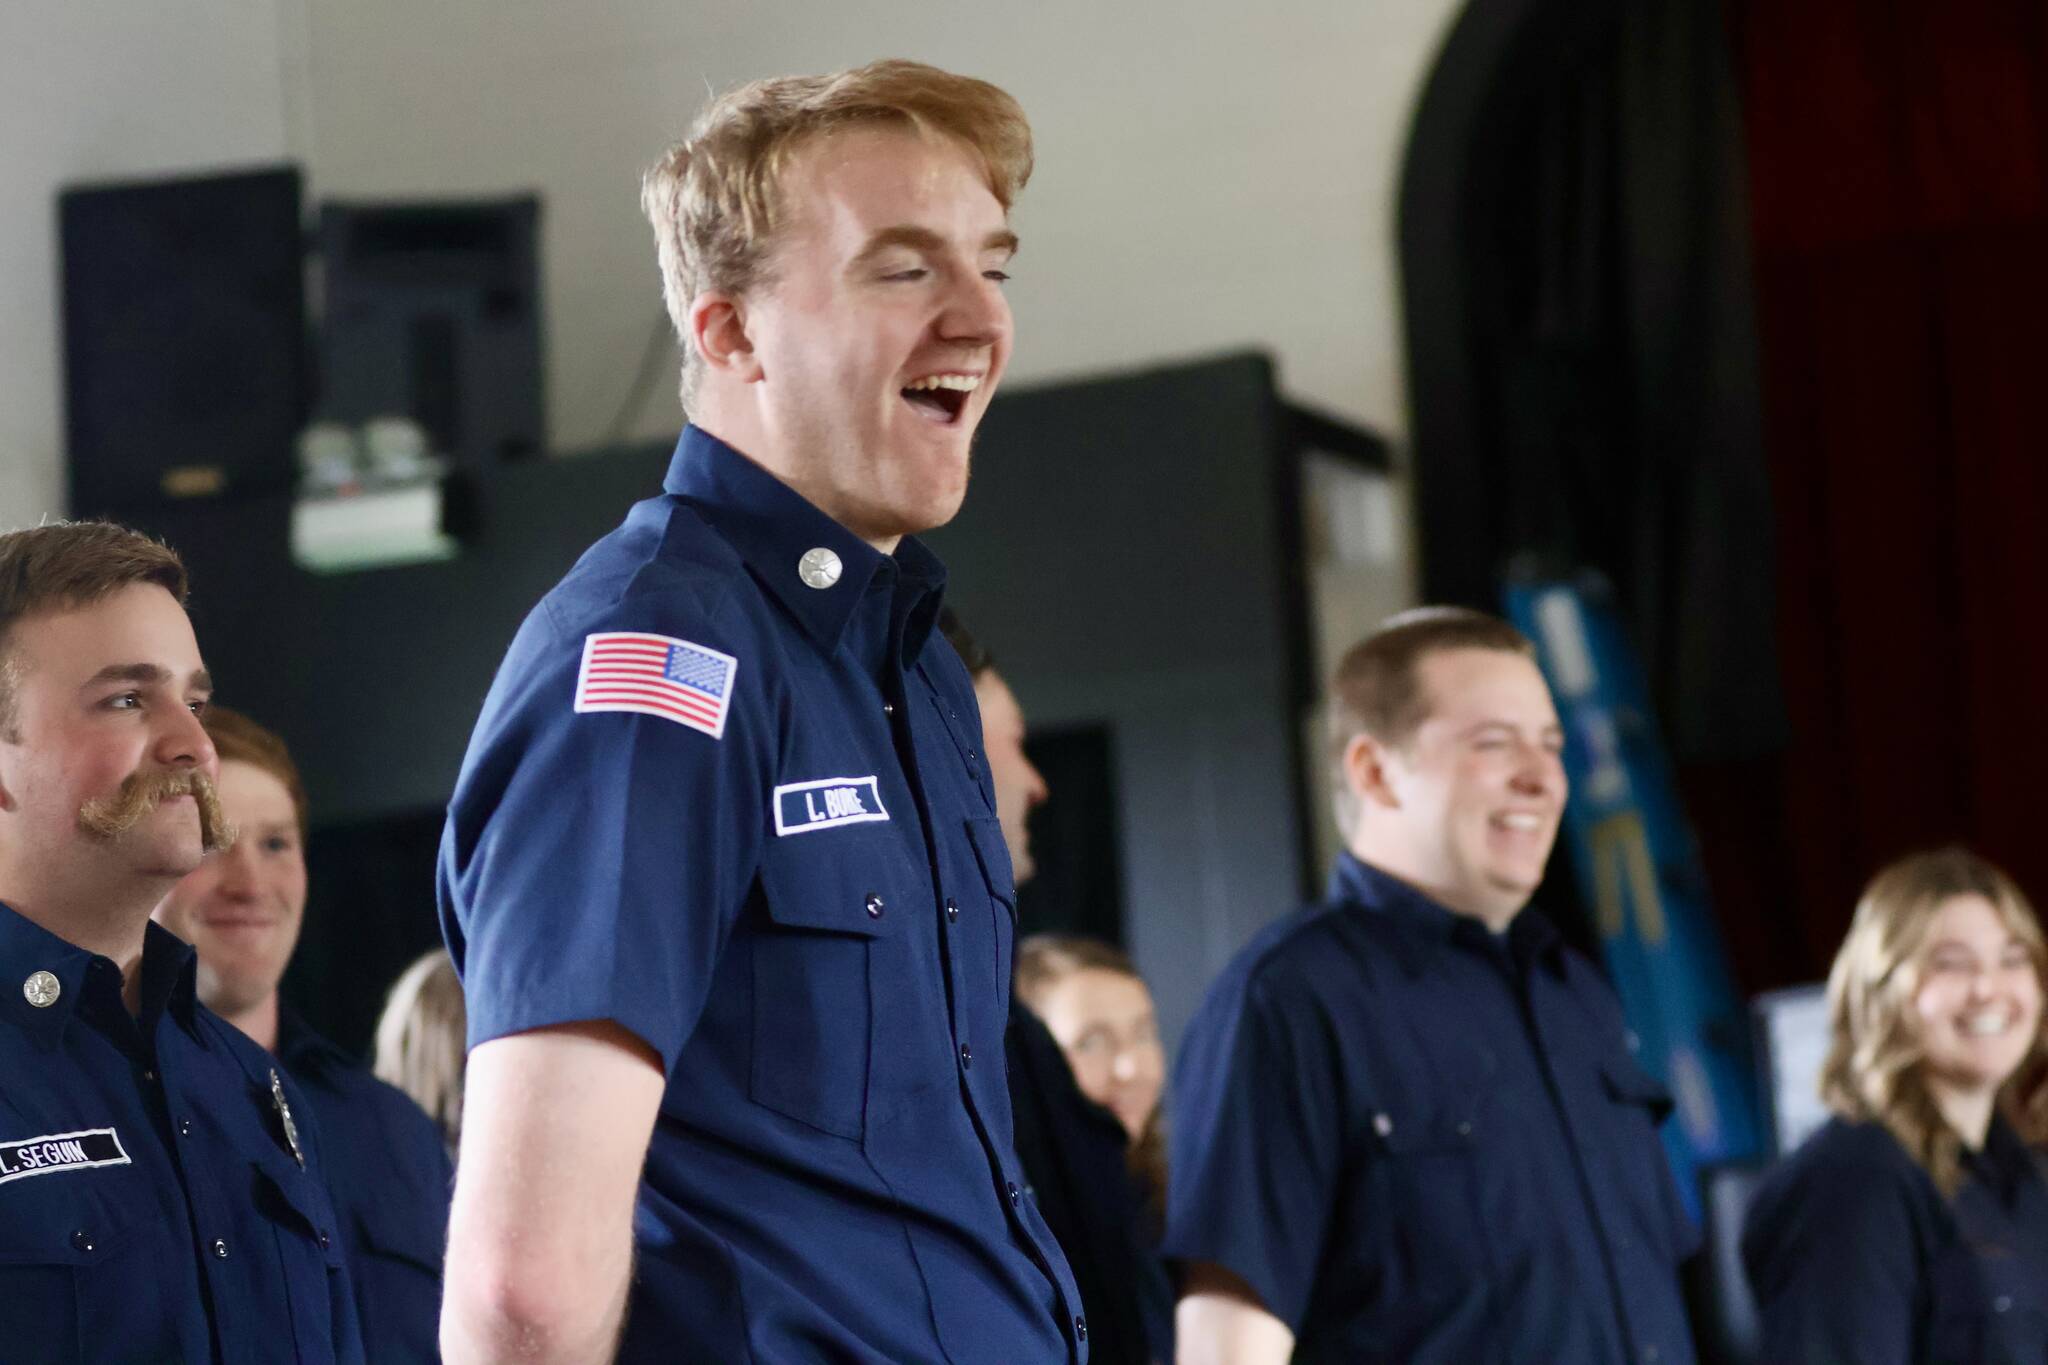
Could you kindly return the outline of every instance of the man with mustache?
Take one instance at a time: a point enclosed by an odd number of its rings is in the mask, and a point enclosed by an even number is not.
[[[362,1356],[342,1244],[298,1091],[269,1056],[196,1000],[193,950],[149,920],[150,910],[176,882],[234,839],[213,791],[218,759],[199,719],[212,689],[184,609],[185,573],[174,552],[144,536],[106,523],[59,523],[0,535],[0,1274],[0,1358],[60,1365],[134,1361],[360,1362]]]
[[[441,1332],[449,1362],[725,1361],[1044,1365],[1086,1359],[1088,1327],[1060,1250],[1030,1198],[1014,1146],[1002,1048],[1015,924],[1014,890],[970,677],[935,629],[945,572],[915,535],[950,520],[965,495],[971,440],[1011,353],[1009,206],[1031,170],[1030,131],[1015,100],[992,85],[905,61],[759,82],[719,98],[644,184],[691,414],[660,496],[637,505],[526,618],[488,695],[451,802],[439,869],[443,924],[467,993],[471,1049]]]
[[[1188,1268],[1177,1315],[1178,1365],[1383,1361],[1440,1365],[1527,1361],[1579,1365],[1686,1365],[1693,1353],[1675,1267],[1695,1242],[1655,1130],[1671,1100],[1633,1060],[1619,1005],[1603,979],[1527,902],[1541,880],[1565,801],[1562,728],[1529,641],[1503,620],[1459,608],[1422,608],[1392,618],[1345,655],[1332,682],[1330,748],[1335,814],[1345,841],[1325,904],[1281,920],[1257,936],[1219,978],[1183,1040],[1175,1072],[1166,1251]]]
[[[325,1145],[331,1185],[356,1291],[366,1357],[382,1365],[436,1360],[441,1274],[452,1167],[436,1126],[406,1095],[317,1033],[280,996],[279,986],[297,944],[307,901],[305,792],[298,770],[283,739],[239,712],[213,704],[201,719],[219,757],[219,801],[240,833],[234,844],[183,878],[156,908],[153,919],[197,948],[200,1000],[281,1061],[305,1090]]]

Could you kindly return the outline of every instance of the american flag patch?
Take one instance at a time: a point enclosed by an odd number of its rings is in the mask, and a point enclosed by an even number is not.
[[[670,720],[720,739],[728,712],[737,660],[732,656],[693,643],[661,635],[630,632],[609,632],[587,635],[573,703],[575,712],[635,712]]]

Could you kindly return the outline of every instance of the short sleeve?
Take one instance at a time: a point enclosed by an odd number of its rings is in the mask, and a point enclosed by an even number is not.
[[[451,805],[440,854],[439,889],[444,929],[464,983],[471,1046],[521,1031],[579,1021],[612,1020],[646,1042],[670,1070],[695,1027],[727,936],[749,892],[758,860],[772,738],[761,664],[716,617],[641,593],[567,625],[557,622],[545,600],[521,628],[486,702]],[[576,701],[586,639],[615,634],[659,637],[733,659],[719,734],[651,711],[577,710]]]
[[[1170,1258],[1214,1263],[1245,1279],[1273,1315],[1297,1332],[1307,1309],[1337,1192],[1344,1128],[1329,1027],[1319,1003],[1308,991],[1276,991],[1235,968],[1218,983],[1186,1033],[1174,1073],[1168,1223],[1163,1249]]]
[[[1762,1336],[1761,1361],[1824,1365],[1909,1365],[1916,1357],[1916,1323],[1922,1318],[1925,1300],[1919,1230],[1914,1215],[1914,1192],[1900,1172],[1843,1152],[1817,1150],[1798,1154],[1761,1187],[1744,1226],[1743,1256],[1758,1307]]]

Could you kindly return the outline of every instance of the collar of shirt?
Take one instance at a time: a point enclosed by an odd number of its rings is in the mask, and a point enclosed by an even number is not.
[[[2011,1204],[2024,1180],[2035,1171],[2039,1159],[2001,1114],[1993,1114],[1982,1149],[1973,1151],[1965,1147],[1961,1154],[1962,1166],[1977,1180],[1997,1196],[2001,1203]]]
[[[1539,962],[1561,979],[1565,972],[1562,935],[1538,912],[1528,907],[1516,915],[1505,936],[1496,936],[1475,918],[1454,912],[1393,875],[1360,860],[1348,851],[1340,851],[1331,878],[1327,899],[1356,906],[1379,915],[1398,930],[1394,940],[1403,967],[1411,977],[1421,974],[1435,953],[1453,945],[1484,953],[1504,954],[1514,968],[1524,971]]]
[[[92,1000],[92,1007],[126,1012],[120,998],[121,978],[117,963],[68,942],[0,903],[0,972],[16,985],[0,999],[0,1017],[17,1026],[44,1050],[55,1049],[75,1012]],[[165,1010],[203,1047],[208,1044],[196,1021],[196,953],[193,948],[152,921],[146,925],[141,970],[141,1025],[146,1034]],[[59,982],[57,999],[40,1007],[28,998],[28,982],[37,972],[47,972]]]
[[[353,1060],[336,1045],[313,1029],[295,1009],[280,1001],[275,1055],[294,1077],[304,1078],[354,1066]]]
[[[912,536],[903,538],[893,556],[884,556],[745,455],[703,429],[685,426],[664,482],[664,491],[695,504],[744,561],[757,579],[800,623],[826,653],[834,652],[876,575],[890,572],[897,577],[892,616],[901,622],[901,663],[906,668],[917,658],[937,619],[946,574],[940,560]],[[841,566],[838,580],[823,589],[810,587],[799,574],[799,562],[814,548],[832,552]]]

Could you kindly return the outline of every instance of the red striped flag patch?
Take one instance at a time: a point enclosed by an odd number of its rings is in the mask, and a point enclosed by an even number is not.
[[[728,712],[737,662],[733,656],[673,637],[639,632],[602,632],[586,636],[573,705],[576,712],[627,712],[645,714],[675,722],[720,739]]]

